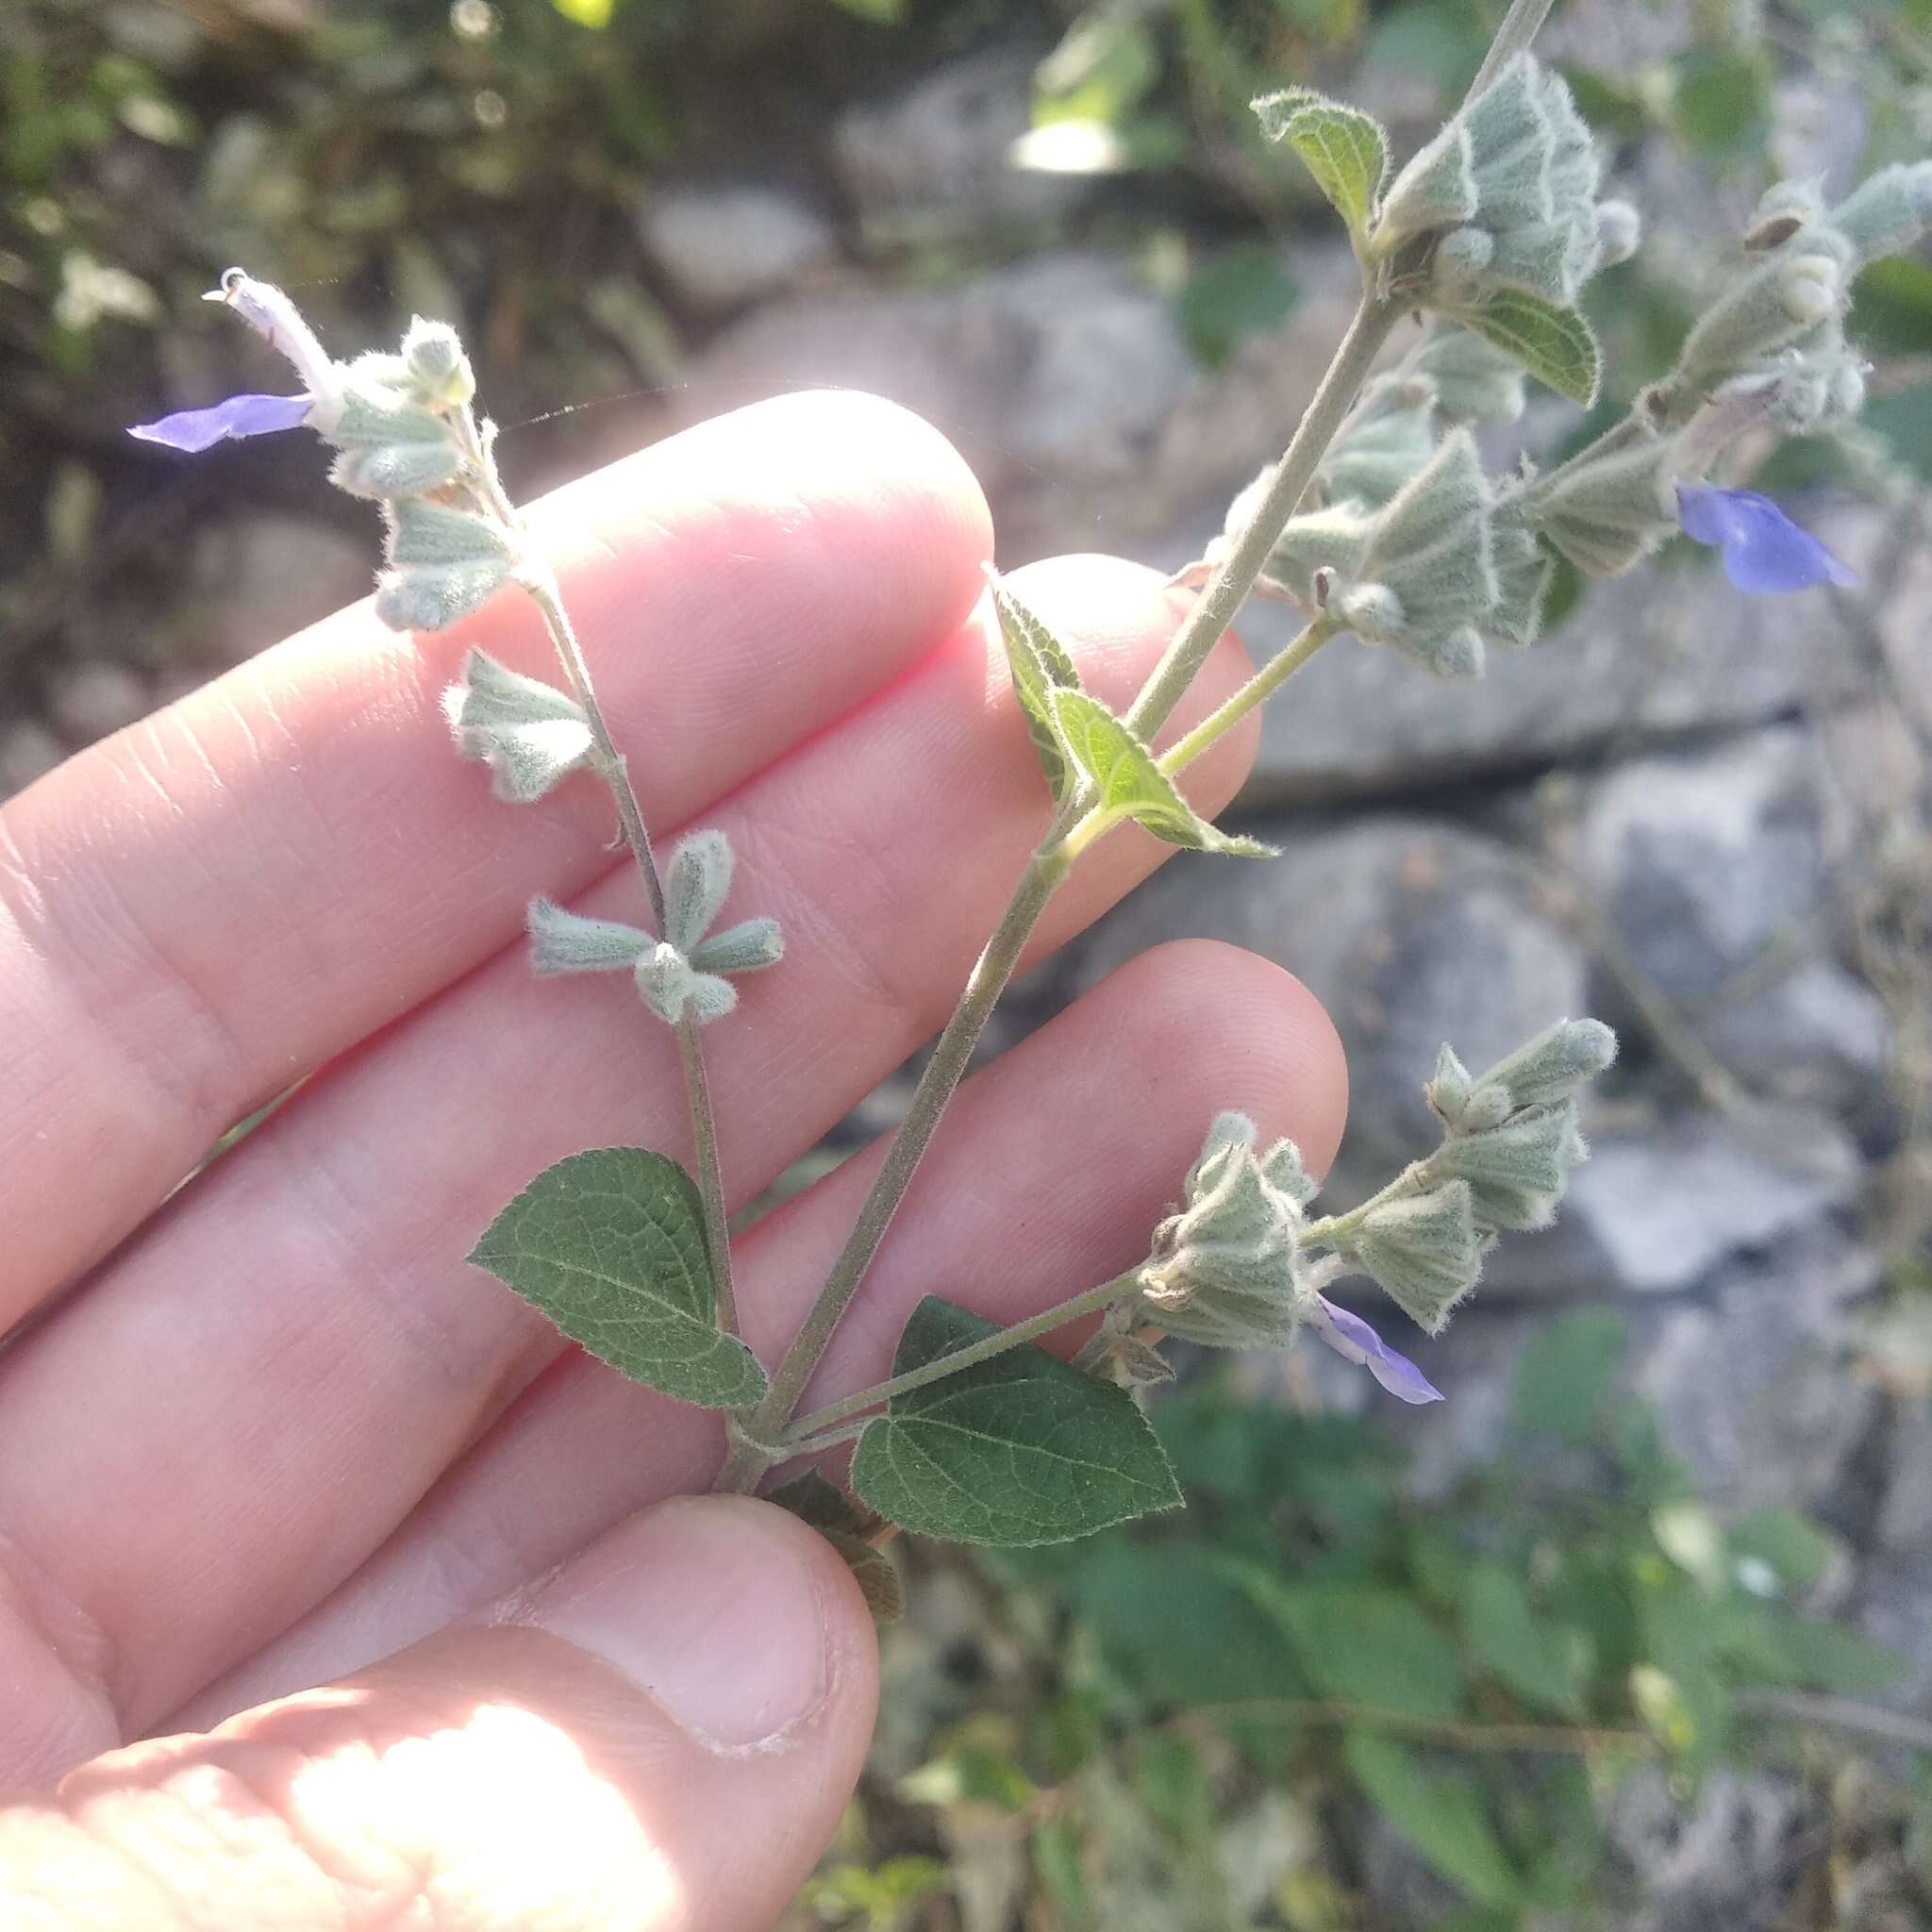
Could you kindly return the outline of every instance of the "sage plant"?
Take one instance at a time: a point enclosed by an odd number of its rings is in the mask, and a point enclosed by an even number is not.
[[[1427,1335],[1438,1334],[1504,1233],[1548,1224],[1579,1161],[1578,1094],[1614,1058],[1615,1039],[1596,1021],[1560,1019],[1496,1065],[1473,1074],[1445,1043],[1424,1087],[1441,1141],[1357,1208],[1322,1215],[1301,1153],[1234,1112],[1215,1118],[1141,1263],[1007,1327],[932,1295],[908,1320],[889,1378],[806,1414],[799,1399],[887,1231],[1041,912],[1085,852],[1126,822],[1212,858],[1266,859],[1269,848],[1205,821],[1178,783],[1192,761],[1340,636],[1401,652],[1424,675],[1464,679],[1534,641],[1557,558],[1597,575],[1628,570],[1675,530],[1718,548],[1733,583],[1754,593],[1854,581],[1843,564],[1765,497],[1715,480],[1751,441],[1849,418],[1862,403],[1865,369],[1843,333],[1852,279],[1866,262],[1915,242],[1932,215],[1932,163],[1885,169],[1834,207],[1812,182],[1781,183],[1763,198],[1723,290],[1686,337],[1677,364],[1584,451],[1551,470],[1487,471],[1474,432],[1521,415],[1529,378],[1585,407],[1600,390],[1600,347],[1575,304],[1596,269],[1637,249],[1637,212],[1602,192],[1597,151],[1563,82],[1527,51],[1547,4],[1517,0],[1468,97],[1435,138],[1397,171],[1373,117],[1300,87],[1256,102],[1265,132],[1306,164],[1348,231],[1360,272],[1359,307],[1284,453],[1234,504],[1224,537],[1175,582],[1199,592],[1160,663],[1124,714],[1084,690],[1069,650],[997,575],[988,590],[1041,775],[1043,832],[961,993],[818,1300],[777,1363],[762,1364],[740,1337],[724,1184],[705,1067],[704,1029],[733,1022],[746,976],[783,965],[778,925],[734,897],[733,851],[721,832],[696,831],[660,862],[552,573],[504,488],[466,355],[451,327],[416,320],[394,353],[334,361],[283,292],[231,269],[214,292],[295,365],[299,394],[238,396],[134,431],[181,450],[306,425],[334,447],[333,482],[383,507],[388,542],[375,608],[397,629],[441,629],[510,586],[537,602],[557,646],[564,685],[531,680],[473,650],[446,705],[457,751],[488,768],[497,797],[517,805],[587,779],[608,788],[639,877],[638,924],[587,918],[541,896],[528,908],[530,957],[537,974],[630,974],[643,1023],[672,1028],[681,1055],[696,1171],[656,1150],[597,1147],[539,1174],[481,1235],[471,1257],[621,1374],[727,1417],[721,1491],[769,1491],[835,1541],[883,1614],[896,1604],[896,1578],[877,1546],[895,1529],[1009,1546],[1068,1540],[1181,1501],[1141,1397],[1170,1374],[1164,1338],[1209,1348],[1288,1347],[1310,1334],[1409,1404],[1440,1399],[1425,1374],[1332,1294],[1364,1276]],[[1252,592],[1291,599],[1307,613],[1301,634],[1205,721],[1162,749],[1159,736],[1224,629]],[[813,1466],[824,1451],[854,1440],[848,1495]],[[1038,1343],[1085,1318],[1099,1318],[1070,1360]],[[1384,348],[1412,316],[1421,329],[1384,367]]]

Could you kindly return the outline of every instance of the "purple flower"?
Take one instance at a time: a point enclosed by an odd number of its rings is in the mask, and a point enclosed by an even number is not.
[[[1681,527],[1695,541],[1719,548],[1732,585],[1746,592],[1790,591],[1828,582],[1849,588],[1857,584],[1857,575],[1813,536],[1790,519],[1773,500],[1756,491],[1679,482],[1676,486]]]
[[[1367,1367],[1383,1389],[1407,1404],[1423,1404],[1444,1399],[1409,1359],[1386,1345],[1367,1322],[1317,1294],[1309,1318],[1312,1326],[1325,1342],[1351,1362]]]
[[[175,412],[153,423],[132,426],[128,432],[138,439],[158,443],[188,453],[199,453],[228,438],[244,438],[299,427],[308,420],[314,403],[308,393],[291,396],[246,393],[229,397],[208,408]]]

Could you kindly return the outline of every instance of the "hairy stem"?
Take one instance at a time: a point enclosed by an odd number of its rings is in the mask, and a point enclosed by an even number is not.
[[[1287,522],[1293,514],[1401,310],[1372,290],[1366,289],[1347,332],[1288,444],[1267,493],[1177,632],[1161,661],[1127,715],[1126,724],[1144,739],[1151,739],[1169,718],[1214,646],[1243,604]]]
[[[1024,1321],[917,1368],[858,1391],[805,1417],[787,1429],[782,1440],[794,1455],[807,1453],[807,1440],[835,1426],[863,1410],[883,1405],[897,1396],[940,1380],[1049,1333],[1079,1318],[1100,1311],[1134,1290],[1139,1270],[1132,1270]]]
[[[944,1108],[967,1068],[976,1040],[1016,964],[1037,921],[1070,865],[1057,840],[1050,837],[1034,854],[1005,913],[974,966],[961,998],[941,1036],[852,1230],[814,1306],[772,1378],[769,1392],[751,1420],[748,1433],[768,1442],[781,1430],[886,1233]]]
[[[1513,0],[1491,42],[1465,97],[1464,105],[1487,89],[1509,59],[1528,47],[1553,8],[1554,0]]]
[[[1311,621],[1297,636],[1220,708],[1158,759],[1163,774],[1173,777],[1212,745],[1232,727],[1269,698],[1341,629],[1339,622],[1324,613]]]
[[[596,698],[583,653],[553,576],[530,563],[522,580],[541,610],[590,725],[595,764],[613,796],[625,840],[641,879],[658,936],[665,930],[665,899],[647,827],[623,757],[616,749]],[[696,1021],[688,1011],[676,1028],[694,1144],[700,1199],[715,1284],[718,1322],[725,1333],[738,1334],[735,1291],[716,1128]]]

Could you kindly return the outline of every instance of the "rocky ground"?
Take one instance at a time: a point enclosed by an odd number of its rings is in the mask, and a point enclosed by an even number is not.
[[[1669,1441],[1723,1508],[1778,1503],[1815,1511],[1845,1537],[1857,1559],[1830,1587],[1837,1606],[1913,1660],[1896,1708],[1932,1720],[1932,1300],[1924,1290],[1932,852],[1924,817],[1932,708],[1932,575],[1916,507],[1818,506],[1817,527],[1866,575],[1862,591],[1744,601],[1708,568],[1646,572],[1591,591],[1551,640],[1472,687],[1439,686],[1393,657],[1345,643],[1318,660],[1271,717],[1258,764],[1235,816],[1285,850],[1267,867],[1181,858],[1020,993],[1012,1027],[1025,1026],[1149,943],[1190,933],[1238,941],[1297,972],[1331,1008],[1349,1049],[1355,1099],[1337,1194],[1374,1179],[1424,1144],[1419,1079],[1445,1038],[1474,1066],[1561,1014],[1599,1012],[1624,1028],[1625,1061],[1591,1121],[1593,1151],[1558,1229],[1503,1249],[1478,1299],[1426,1357],[1450,1404],[1400,1415],[1424,1491],[1493,1445],[1509,1364],[1552,1307],[1598,1301],[1632,1314],[1625,1376],[1658,1405]],[[1100,243],[1040,249],[929,288],[893,286],[858,267],[863,239],[909,227],[970,237],[1064,226],[1092,188],[1008,169],[1005,145],[1024,128],[1031,49],[999,48],[958,60],[829,128],[818,190],[783,175],[664,189],[637,211],[637,244],[703,341],[653,429],[806,381],[879,390],[927,414],[959,441],[995,502],[1005,563],[1067,549],[1116,549],[1168,570],[1197,555],[1233,491],[1282,441],[1346,313],[1345,261],[1316,242],[1291,252],[1304,298],[1280,328],[1248,337],[1217,373],[1201,370],[1165,297]],[[0,714],[0,794],[214,668],[366,588],[365,541],[290,510],[240,514],[231,507],[195,522],[189,574],[197,648],[168,670],[102,641],[36,668]],[[1623,1829],[1663,1900],[1650,1924],[1755,1924],[1800,1821],[1789,1790],[1770,1780],[1728,1783],[1667,1828],[1634,1795]],[[1280,642],[1286,615],[1257,608],[1241,626],[1257,654]],[[891,1120],[903,1079],[863,1112],[868,1130]],[[1372,1397],[1361,1378],[1333,1377],[1337,1403]]]

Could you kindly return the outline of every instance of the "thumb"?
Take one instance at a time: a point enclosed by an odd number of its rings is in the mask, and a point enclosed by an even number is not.
[[[877,1654],[859,1590],[827,1542],[780,1509],[741,1498],[705,1497],[665,1503],[616,1528],[540,1586],[353,1677],[240,1714],[208,1735],[156,1740],[106,1755],[70,1774],[51,1799],[0,1807],[0,1924],[12,1932],[283,1932],[297,1926],[353,1932],[406,1925],[426,1932],[768,1932],[828,1840],[859,1771],[875,1710]]]

